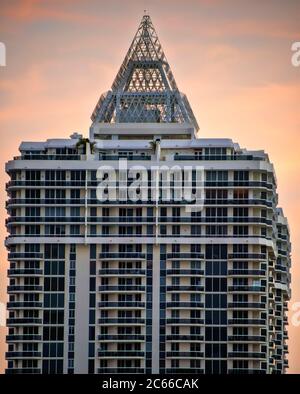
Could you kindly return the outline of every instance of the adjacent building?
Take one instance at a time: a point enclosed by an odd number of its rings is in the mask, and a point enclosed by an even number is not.
[[[203,139],[198,137],[198,125],[185,95],[178,90],[175,80],[149,16],[145,15],[110,90],[101,96],[93,113],[89,140],[76,133],[69,139],[51,139],[44,142],[23,142],[20,146],[20,155],[7,163],[6,170],[9,176],[6,225],[9,235],[6,240],[10,265],[8,273],[9,279],[7,373],[115,373],[284,373],[287,367],[287,303],[290,297],[290,247],[288,223],[281,209],[277,207],[276,179],[273,167],[265,151],[249,151],[228,139]],[[196,210],[192,200],[178,198],[177,191],[182,189],[185,167],[192,171],[188,185],[192,193],[202,189],[201,205]],[[160,167],[171,169],[170,192],[165,199],[166,184],[160,176]],[[134,195],[126,189],[134,179],[137,183],[142,180]],[[197,167],[203,176],[197,180]]]

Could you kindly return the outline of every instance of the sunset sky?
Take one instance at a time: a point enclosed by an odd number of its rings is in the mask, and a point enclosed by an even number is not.
[[[6,288],[7,252],[3,244],[6,235],[5,224],[5,183],[8,179],[4,170],[5,162],[17,154],[20,141],[37,141],[49,138],[64,138],[76,131],[88,136],[90,116],[101,93],[109,89],[136,31],[145,10],[150,14],[180,90],[186,93],[200,125],[200,138],[231,138],[247,149],[265,149],[275,166],[278,184],[279,202],[289,220],[292,240],[292,304],[300,301],[300,69],[291,64],[292,43],[300,40],[300,0],[295,0],[119,0],[0,0],[0,41],[7,46],[7,67],[0,67],[0,221],[0,302],[6,302]],[[300,373],[300,326],[296,327],[289,323],[289,373]],[[4,371],[5,328],[0,327],[0,372]]]

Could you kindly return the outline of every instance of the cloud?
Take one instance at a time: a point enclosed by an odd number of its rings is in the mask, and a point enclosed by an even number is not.
[[[80,0],[59,0],[61,1],[53,0],[51,2],[38,0],[17,0],[15,1],[5,2],[3,6],[1,4],[1,12],[2,18],[19,22],[28,23],[36,21],[51,20],[62,21],[66,22],[89,23],[96,18],[95,16],[75,11],[77,5],[83,4]]]

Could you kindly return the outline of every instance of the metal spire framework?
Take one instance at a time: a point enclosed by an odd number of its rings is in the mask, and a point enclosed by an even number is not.
[[[187,98],[185,94],[181,93],[178,89],[170,67],[168,63],[149,15],[144,15],[137,32],[117,75],[113,83],[110,91],[102,94],[92,115],[92,122],[113,123],[146,123],[150,122],[159,123],[192,123],[197,132],[199,128]]]

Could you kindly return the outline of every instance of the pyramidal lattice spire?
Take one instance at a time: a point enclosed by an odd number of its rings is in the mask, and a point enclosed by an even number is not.
[[[112,85],[111,90],[101,96],[95,109],[92,115],[93,122],[118,123],[146,123],[150,122],[159,123],[192,123],[197,131],[198,125],[187,99],[185,95],[179,92],[171,70],[149,15],[144,15],[137,32],[115,79]]]

